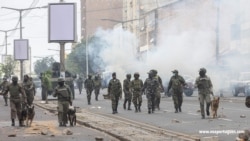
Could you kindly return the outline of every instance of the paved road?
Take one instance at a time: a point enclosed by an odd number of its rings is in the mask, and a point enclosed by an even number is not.
[[[104,141],[116,141],[116,139],[105,134],[97,131],[77,124],[75,127],[58,127],[57,119],[57,115],[54,114],[37,107],[35,107],[35,111],[36,113],[34,121],[31,127],[20,127],[16,126],[14,127],[10,126],[11,122],[9,118],[10,112],[10,107],[3,106],[4,101],[3,100],[1,96],[0,99],[0,107],[1,111],[0,118],[0,141],[32,141],[37,140],[64,141],[95,141],[95,137],[100,137],[104,139]],[[73,133],[73,135],[63,135],[63,131],[66,129],[70,129]],[[41,134],[42,129],[43,130],[49,131],[47,135],[41,135]],[[16,134],[16,137],[8,137],[8,135],[12,134]],[[16,125],[18,125],[18,123],[16,120]]]
[[[102,114],[106,114],[110,116],[117,116],[145,123],[159,127],[189,134],[206,137],[211,136],[218,136],[220,140],[234,140],[237,134],[231,132],[236,132],[241,131],[245,129],[249,129],[250,125],[249,119],[250,115],[250,109],[246,108],[244,104],[244,97],[236,97],[229,96],[221,99],[220,106],[218,113],[220,118],[216,119],[212,119],[207,117],[205,120],[202,120],[199,111],[199,105],[198,101],[197,94],[191,97],[184,97],[184,101],[182,111],[182,113],[174,113],[174,109],[173,105],[172,98],[162,98],[161,106],[161,110],[149,115],[147,112],[146,101],[145,95],[143,96],[142,113],[134,113],[134,111],[129,111],[122,109],[123,100],[120,100],[118,110],[119,114],[115,115],[112,115],[111,106],[110,100],[103,99],[102,93],[103,95],[106,91],[106,89],[102,90],[99,101],[94,101],[94,95],[92,95],[92,105],[87,105],[87,100],[85,92],[81,95],[76,91],[76,98],[73,105],[86,109],[93,112]],[[244,118],[240,118],[241,115],[247,116]],[[218,133],[211,133],[213,132],[220,132]]]

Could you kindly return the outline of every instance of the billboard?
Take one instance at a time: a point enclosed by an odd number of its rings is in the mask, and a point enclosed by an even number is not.
[[[29,49],[28,51],[29,47],[29,44],[28,39],[18,39],[14,40],[14,59],[17,60],[29,60]]]
[[[49,32],[48,38],[49,36],[48,42],[74,42],[77,40],[76,37],[76,4],[74,3],[50,3],[49,6],[49,12],[48,18]]]

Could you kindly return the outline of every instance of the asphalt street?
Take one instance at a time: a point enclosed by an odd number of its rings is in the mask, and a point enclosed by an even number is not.
[[[114,141],[118,140],[108,135],[98,131],[82,126],[78,124],[74,127],[58,127],[57,116],[56,114],[47,111],[38,107],[35,107],[35,117],[31,127],[20,127],[18,126],[18,122],[16,119],[16,126],[14,127],[11,126],[10,115],[10,107],[8,106],[4,106],[4,102],[2,97],[0,97],[0,107],[1,111],[0,118],[0,141],[32,141],[36,140],[65,141],[96,141],[95,137],[101,138],[105,141]],[[66,135],[63,133],[67,130],[73,131],[73,135]],[[13,135],[14,133],[17,137],[8,137],[9,135]],[[47,133],[47,135],[42,135],[41,132]]]
[[[199,110],[199,105],[198,98],[196,93],[191,97],[185,97],[184,95],[184,100],[181,113],[174,113],[173,101],[171,97],[166,97],[161,99],[161,109],[153,114],[147,114],[146,98],[143,94],[142,113],[135,113],[134,110],[130,111],[124,110],[122,106],[123,102],[123,98],[119,102],[118,111],[119,113],[114,115],[112,114],[111,105],[111,101],[103,98],[102,94],[106,94],[107,89],[103,89],[99,97],[99,101],[95,101],[93,93],[92,96],[91,105],[88,105],[85,90],[81,95],[76,88],[76,98],[74,101],[73,105],[78,107],[83,108],[95,113],[112,116],[117,116],[131,120],[141,122],[148,124],[166,129],[202,137],[211,137],[215,136],[220,140],[234,140],[240,131],[241,132],[245,129],[249,129],[250,125],[249,119],[250,115],[249,109],[244,104],[245,97],[233,97],[228,93],[223,95],[229,95],[221,98],[218,113],[218,118],[214,119],[210,117],[206,117],[206,119],[202,119]],[[53,99],[50,95],[49,99]],[[37,98],[41,97],[38,94]],[[134,107],[131,108],[134,109]]]

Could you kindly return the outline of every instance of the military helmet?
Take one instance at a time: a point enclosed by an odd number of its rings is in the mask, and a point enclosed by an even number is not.
[[[140,76],[138,72],[135,72],[134,75],[134,77],[138,76],[139,77]]]
[[[154,75],[156,75],[158,73],[157,70],[153,69],[149,71]]]
[[[131,77],[131,74],[126,74],[126,77]]]
[[[64,78],[60,77],[62,78],[58,78],[58,82],[64,82],[65,81]]]
[[[199,72],[201,72],[206,73],[206,69],[204,68],[200,68]]]
[[[116,72],[114,72],[113,71],[112,76],[116,76]]]
[[[176,70],[171,71],[174,73],[178,73],[178,70],[174,69]]]
[[[16,76],[12,76],[12,81],[18,81],[18,77]]]

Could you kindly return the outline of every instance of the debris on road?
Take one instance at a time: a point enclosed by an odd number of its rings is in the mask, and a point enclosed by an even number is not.
[[[9,137],[16,137],[16,133],[12,133],[7,136]]]
[[[240,118],[246,118],[246,116],[244,115],[240,115]]]
[[[68,128],[67,128],[63,130],[63,135],[72,135],[74,133]]]

